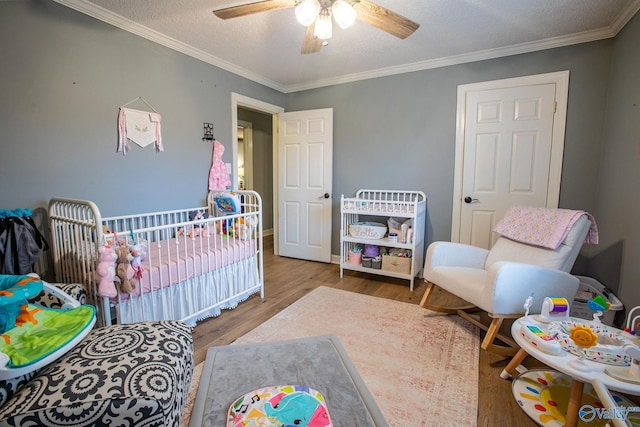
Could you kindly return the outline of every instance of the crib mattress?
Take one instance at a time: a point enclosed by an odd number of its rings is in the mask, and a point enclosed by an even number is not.
[[[257,250],[255,240],[244,240],[236,238],[232,238],[217,234],[209,237],[190,237],[182,236],[166,240],[150,243],[147,255],[142,264],[143,268],[142,276],[131,294],[120,294],[121,299],[133,298],[142,294],[168,287],[238,262],[255,255]]]

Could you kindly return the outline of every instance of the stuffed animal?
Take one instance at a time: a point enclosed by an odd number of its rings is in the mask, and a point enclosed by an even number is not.
[[[122,245],[116,250],[117,256],[117,265],[115,270],[116,274],[120,281],[120,288],[121,292],[129,294],[132,292],[136,284],[135,278],[136,272],[131,264],[133,257],[128,247]]]
[[[103,244],[113,246],[115,243],[114,238],[114,236],[117,241],[117,235],[114,235],[111,229],[110,230],[107,226],[103,225],[102,228],[103,240]]]
[[[142,277],[142,274],[144,270],[142,264],[143,260],[146,258],[147,248],[146,242],[137,242],[130,245],[128,247],[132,257],[131,261],[131,265],[136,273],[136,277],[139,281]]]
[[[190,237],[192,238],[199,237],[208,237],[208,231],[206,226],[204,227],[200,227],[196,225],[194,225],[192,230],[189,230],[187,234],[189,238]]]
[[[187,232],[188,237],[208,237],[208,226],[205,222],[205,224],[194,224],[191,230]],[[191,221],[198,221],[203,220],[209,218],[209,214],[203,210],[194,211],[190,212],[189,217]]]
[[[234,219],[223,219],[220,223],[220,234],[229,238],[234,237],[235,233]]]
[[[108,297],[112,298],[117,296],[117,292],[114,283],[116,275],[115,267],[116,265],[117,255],[114,248],[109,245],[104,245],[99,247],[99,260],[96,268],[96,272],[98,283],[98,294],[103,297]]]
[[[256,228],[258,222],[257,217],[253,216],[249,216],[245,218],[247,219],[241,218],[237,223],[237,231],[236,233],[238,237],[243,240],[247,240],[250,239],[254,232],[255,226]]]

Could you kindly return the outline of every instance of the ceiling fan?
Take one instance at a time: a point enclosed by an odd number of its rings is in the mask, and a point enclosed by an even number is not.
[[[418,24],[394,12],[367,0],[265,0],[247,4],[220,9],[212,11],[216,16],[224,20],[274,10],[295,7],[296,19],[303,25],[307,27],[301,51],[302,54],[314,53],[319,52],[322,46],[327,44],[327,40],[332,37],[332,17],[341,28],[347,28],[357,19],[380,29],[403,40],[417,30]]]

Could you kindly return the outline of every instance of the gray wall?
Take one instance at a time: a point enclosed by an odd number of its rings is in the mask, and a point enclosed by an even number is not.
[[[618,273],[620,278],[618,294],[627,308],[631,308],[640,304],[640,199],[639,195],[640,183],[640,56],[638,48],[640,44],[640,15],[637,14],[613,40],[611,72],[607,102],[603,106],[606,120],[603,135],[603,142],[600,157],[600,168],[594,170],[598,183],[596,197],[597,203],[595,214],[598,219],[600,235],[597,258],[602,258],[602,263],[592,263],[592,276],[607,284],[608,279]],[[620,264],[611,263],[602,253],[612,253],[623,256]],[[610,286],[618,285],[613,282]]]
[[[564,48],[400,75],[317,89],[288,95],[286,110],[334,107],[334,224],[339,224],[339,194],[351,195],[360,188],[421,190],[427,194],[428,206],[427,242],[450,239],[452,206],[457,85],[463,84],[565,70],[570,70],[569,99],[560,207],[593,211],[596,205],[595,189],[601,142],[611,53],[611,41],[602,41]],[[333,235],[333,253],[339,253],[339,231],[336,225]]]
[[[640,181],[639,109],[640,71],[637,47],[640,37],[640,19],[636,16],[615,39],[341,85],[286,95],[153,43],[49,1],[30,0],[0,3],[0,130],[0,208],[42,208],[55,195],[93,199],[107,215],[198,205],[203,202],[211,160],[211,144],[201,142],[203,122],[214,122],[216,136],[226,147],[224,161],[231,162],[231,91],[293,110],[332,107],[334,111],[334,215],[333,252],[338,254],[339,194],[351,195],[358,187],[423,190],[428,196],[427,242],[449,239],[451,225],[457,85],[570,69],[569,103],[560,207],[590,210],[600,225],[601,245],[585,248],[583,271],[599,274],[598,279],[610,287],[619,287],[619,294],[627,306],[640,304],[637,282],[640,278],[638,226],[640,203],[634,195]],[[162,114],[165,153],[136,147],[126,156],[115,154],[117,107],[140,95]]]
[[[204,121],[213,123],[216,138],[225,145],[224,162],[232,162],[231,91],[279,105],[285,104],[283,94],[106,24],[53,2],[35,1],[0,2],[0,130],[0,208],[44,208],[52,196],[59,196],[90,199],[97,203],[104,216],[195,206],[205,203],[213,144],[202,141]],[[117,154],[117,108],[140,95],[162,115],[162,134],[165,151],[159,154],[150,146],[143,149],[135,145],[127,155]],[[148,109],[143,103],[137,101],[130,108]]]

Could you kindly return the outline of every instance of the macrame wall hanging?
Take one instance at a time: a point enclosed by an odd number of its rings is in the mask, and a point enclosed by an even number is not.
[[[119,108],[118,119],[118,147],[117,152],[122,152],[125,156],[127,151],[131,149],[129,141],[133,142],[143,148],[154,143],[158,152],[164,151],[161,136],[161,115],[147,102],[141,96],[130,101]],[[153,112],[125,108],[125,107],[139,100],[147,105]]]

